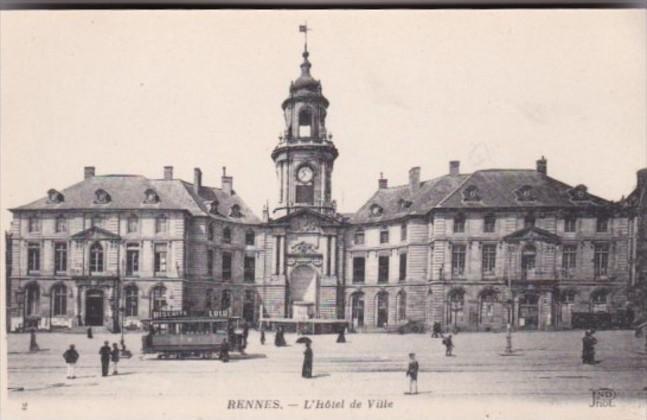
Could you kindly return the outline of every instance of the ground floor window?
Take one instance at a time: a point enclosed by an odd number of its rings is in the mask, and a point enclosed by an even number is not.
[[[137,316],[138,312],[138,288],[133,285],[125,288],[125,316],[130,317]]]
[[[396,304],[397,308],[397,313],[398,321],[401,321],[406,320],[406,306],[407,302],[406,301],[407,299],[406,292],[402,291],[398,293],[397,298]]]
[[[25,314],[29,316],[39,315],[39,310],[40,290],[37,284],[33,284],[28,286],[27,286],[25,294]]]
[[[52,298],[52,315],[55,316],[65,315],[67,311],[67,291],[66,286],[62,285],[57,285],[52,288],[51,296]]]

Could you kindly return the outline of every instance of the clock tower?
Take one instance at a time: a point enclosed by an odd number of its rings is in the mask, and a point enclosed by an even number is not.
[[[291,83],[288,97],[282,104],[286,127],[271,155],[275,163],[279,186],[278,193],[278,204],[274,211],[275,216],[284,216],[297,210],[307,208],[323,214],[335,215],[335,204],[331,199],[331,178],[334,161],[339,154],[332,141],[332,135],[327,132],[325,123],[329,103],[322,93],[321,82],[313,78],[310,73],[311,65],[306,41],[301,68],[301,75]]]

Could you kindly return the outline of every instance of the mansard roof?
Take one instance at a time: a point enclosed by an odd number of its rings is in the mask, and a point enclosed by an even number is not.
[[[350,223],[380,223],[408,216],[424,215],[435,209],[485,209],[508,208],[585,208],[610,206],[612,202],[588,193],[584,185],[573,187],[535,170],[501,169],[478,170],[471,174],[447,175],[421,182],[419,188],[412,190],[409,185],[404,185],[380,189],[354,214],[350,218]]]
[[[137,175],[103,175],[91,177],[60,191],[65,200],[54,202],[46,196],[26,205],[11,209],[12,211],[33,210],[43,211],[54,210],[145,210],[153,209],[185,211],[194,216],[206,216],[241,223],[259,223],[260,221],[237,194],[229,194],[219,188],[202,186],[197,195],[194,191],[193,184],[177,179],[150,179]],[[221,211],[217,214],[209,212],[209,203],[218,200]],[[96,201],[96,191],[105,191],[111,198],[107,201]],[[145,199],[147,190],[153,190],[157,195],[158,200],[152,202]],[[229,210],[234,204],[240,208],[241,217],[232,217]]]

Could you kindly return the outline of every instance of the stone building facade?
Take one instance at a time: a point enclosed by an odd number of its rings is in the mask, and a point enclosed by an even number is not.
[[[525,170],[480,170],[470,174],[461,173],[459,161],[451,161],[447,174],[422,181],[420,167],[410,169],[408,185],[392,186],[381,176],[375,194],[355,213],[340,214],[333,199],[331,175],[339,153],[326,127],[328,104],[319,81],[312,78],[308,50],[304,52],[300,75],[290,86],[289,95],[282,105],[287,126],[271,155],[278,176],[277,207],[257,218],[233,188],[233,178],[223,170],[220,188],[203,185],[201,170],[196,167],[192,184],[174,177],[172,167],[165,167],[161,179],[127,175],[96,175],[93,167],[86,167],[82,182],[61,190],[52,189],[35,202],[12,209],[14,219],[8,237],[8,317],[10,330],[33,326],[44,329],[102,325],[114,330],[139,327],[142,319],[151,317],[156,311],[173,309],[226,311],[255,323],[261,318],[324,319],[347,319],[357,331],[383,329],[414,321],[472,330],[497,330],[509,323],[520,329],[569,328],[574,312],[613,312],[625,308],[646,276],[646,169],[639,172],[639,186],[625,201],[614,203],[589,193],[584,185],[570,186],[549,176],[547,159],[539,159],[534,168]]]

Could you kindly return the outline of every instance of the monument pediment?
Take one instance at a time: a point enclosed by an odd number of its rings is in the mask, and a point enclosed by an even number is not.
[[[527,242],[535,242],[533,241],[544,242],[553,244],[557,244],[561,243],[561,239],[559,236],[552,233],[546,230],[535,227],[529,227],[517,231],[510,234],[504,237],[504,241],[510,243],[517,243],[522,241]]]
[[[309,209],[300,209],[290,214],[274,220],[270,223],[277,225],[287,225],[291,231],[298,233],[314,233],[321,232],[322,227],[335,226],[341,226],[342,222],[336,218],[325,215]]]
[[[71,239],[76,240],[118,240],[122,238],[120,236],[104,229],[100,228],[96,226],[92,226],[92,227],[77,233],[71,236]]]

